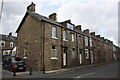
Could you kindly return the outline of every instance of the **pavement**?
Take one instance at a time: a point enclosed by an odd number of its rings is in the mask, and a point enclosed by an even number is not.
[[[37,72],[33,71],[31,76],[30,74],[29,76],[29,71],[23,72],[17,72],[15,77],[14,75],[13,77],[13,73],[6,70],[1,71],[3,72],[3,73],[2,77],[5,78],[30,78],[41,77],[45,77],[43,76],[48,77],[51,75],[55,75],[52,77],[56,77],[57,74],[59,78],[60,76],[61,75],[65,73],[69,76],[67,77],[70,77],[71,78],[72,74],[71,76],[67,74],[71,73],[71,74],[76,71],[87,69],[91,67],[92,68],[102,65],[106,65],[104,64],[109,65],[105,63],[101,63],[99,64],[85,65],[77,67],[69,68],[62,69],[49,71],[45,71],[46,74],[45,74],[41,71]],[[84,75],[84,74],[79,76],[73,77],[72,78],[78,78],[90,75],[97,73],[93,71],[94,72],[89,72]],[[116,62],[110,62],[112,63],[108,63],[110,64],[114,64]]]

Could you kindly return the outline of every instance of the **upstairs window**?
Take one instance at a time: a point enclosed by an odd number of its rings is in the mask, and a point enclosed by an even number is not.
[[[13,42],[10,42],[10,47],[13,47]]]
[[[85,36],[85,46],[88,46],[88,37]]]
[[[1,47],[5,47],[5,41],[0,41],[0,45]]]
[[[78,41],[81,45],[81,37],[80,35],[78,39],[80,41]]]
[[[52,38],[56,38],[57,36],[57,28],[56,27],[52,27]]]
[[[68,23],[67,24],[67,28],[74,30],[72,29],[74,29],[73,25],[72,25]]]
[[[75,37],[73,33],[72,36],[72,42],[75,42]]]
[[[63,40],[67,40],[67,31],[63,31]]]
[[[52,58],[57,58],[57,57],[56,53],[57,55],[56,51],[56,45],[53,45],[52,43],[52,50],[51,48],[52,53],[52,57],[50,58],[54,59]]]
[[[89,50],[87,49],[85,49],[85,58],[88,59],[89,59]]]
[[[90,37],[90,47],[92,47],[92,39]]]

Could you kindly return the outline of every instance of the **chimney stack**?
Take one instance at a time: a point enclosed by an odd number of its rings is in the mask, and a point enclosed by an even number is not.
[[[95,36],[95,32],[91,32],[90,34],[91,36]]]
[[[81,26],[82,25],[78,25],[74,28],[77,29],[75,30],[82,31]]]
[[[83,30],[84,33],[89,34],[89,29],[84,29],[86,30]]]
[[[32,1],[31,3],[27,8],[28,11],[35,12],[35,6],[36,6]]]
[[[11,31],[8,36],[12,36],[12,35]]]
[[[100,39],[100,35],[96,35],[96,37]]]
[[[70,18],[69,20],[66,20],[66,22],[71,23],[71,22]]]
[[[104,42],[104,37],[102,37],[101,38]]]
[[[57,19],[57,14],[55,13],[53,13],[49,15],[49,18],[56,21]]]
[[[111,44],[113,44],[113,41],[110,41]]]

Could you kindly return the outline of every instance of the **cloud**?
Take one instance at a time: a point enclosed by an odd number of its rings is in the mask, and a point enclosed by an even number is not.
[[[77,25],[81,24],[83,29],[90,29],[90,31],[95,32],[97,33],[95,34],[100,34],[102,36],[106,38],[111,39],[115,41],[114,43],[117,43],[118,33],[118,28],[117,21],[118,19],[117,12],[118,14],[117,9],[117,3],[111,3],[107,2],[103,3],[96,2],[92,3],[93,2],[84,3],[72,2],[68,2],[70,3],[66,3],[60,7],[57,13],[58,15],[58,20],[61,21],[69,19],[71,19],[72,23],[75,23],[73,24]]]
[[[56,12],[58,16],[58,21],[64,21],[68,19],[71,19],[73,24],[77,25],[80,24],[82,25],[82,29],[90,29],[90,31],[93,31],[97,33],[95,34],[99,34],[104,37],[114,41],[115,44],[117,44],[118,34],[117,18],[118,20],[117,11],[117,4],[118,0],[73,0],[54,0],[48,1],[50,0],[35,0],[34,2],[36,5],[36,12],[45,16],[47,16],[53,12]],[[26,7],[32,2],[32,0],[28,1],[29,0],[5,0],[3,12],[2,23],[2,29],[0,29],[0,33],[8,34],[9,32],[13,32],[15,36],[16,35],[15,32],[19,25],[26,11]]]
[[[15,36],[15,32],[17,28],[23,17],[23,16],[25,13],[24,7],[26,7],[27,3],[19,2],[20,3],[16,2],[4,2],[3,8],[2,19],[2,25],[1,23],[2,27],[2,32],[0,33],[7,34],[10,32],[12,32]]]

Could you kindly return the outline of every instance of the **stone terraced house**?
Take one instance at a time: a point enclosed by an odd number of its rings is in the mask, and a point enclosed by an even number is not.
[[[15,48],[16,44],[17,37],[11,35],[13,34],[11,33],[8,34],[10,35],[0,34],[0,52],[1,54],[0,55],[2,55],[2,57],[10,55],[8,56],[15,56],[15,54],[13,54],[13,49]]]
[[[26,62],[28,66],[31,65],[32,65],[34,70],[43,70],[44,66],[46,70],[53,70],[68,67],[72,67],[89,64],[95,64],[104,62],[108,62],[117,60],[117,56],[118,52],[115,45],[114,45],[112,41],[105,39],[99,35],[96,35],[94,31],[90,33],[89,29],[84,30],[82,31],[81,25],[74,26],[76,25],[72,23],[71,20],[67,20],[62,22],[58,22],[57,19],[57,15],[58,14],[54,13],[50,15],[49,14],[49,18],[36,13],[35,12],[35,4],[32,2],[27,8],[25,15],[16,32],[17,34],[17,56],[20,57],[26,57],[25,63]]]

